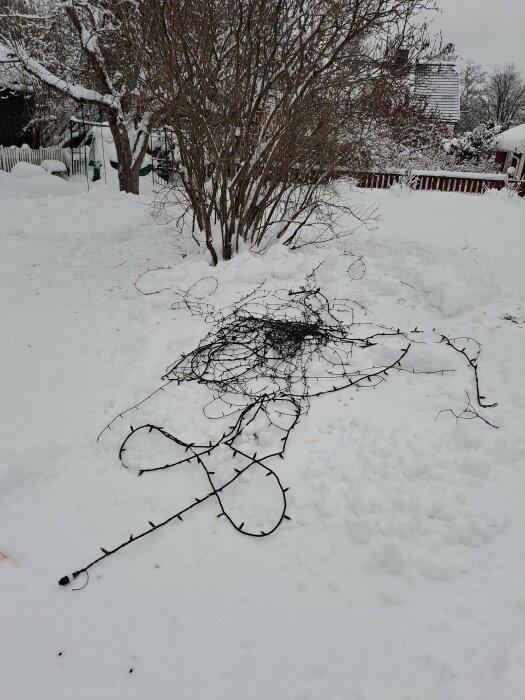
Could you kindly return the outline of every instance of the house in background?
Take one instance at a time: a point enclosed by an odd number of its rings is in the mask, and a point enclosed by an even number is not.
[[[11,146],[22,146],[24,143],[31,147],[35,147],[32,128],[29,124],[31,117],[31,103],[29,98],[24,93],[20,93],[8,88],[0,88],[0,146],[10,147]]]
[[[496,138],[494,143],[494,147],[496,151],[496,162],[500,170],[505,173],[512,167],[514,170],[513,177],[519,180],[525,179],[525,123],[509,129],[499,134]]]
[[[427,109],[437,117],[443,124],[447,136],[452,136],[460,117],[460,94],[459,75],[455,67],[455,61],[419,63],[415,66],[414,85],[414,92],[426,102]]]
[[[6,50],[0,44],[0,145],[5,147],[27,145],[31,147],[37,146],[30,123],[32,114],[32,101],[30,89],[22,83]]]

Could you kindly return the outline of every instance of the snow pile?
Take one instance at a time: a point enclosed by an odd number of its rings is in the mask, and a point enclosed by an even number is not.
[[[33,164],[23,161],[19,161],[14,166],[11,171],[11,175],[18,178],[22,178],[35,177],[42,176],[46,174],[46,169],[38,165]]]
[[[0,200],[22,199],[33,198],[38,199],[49,196],[68,196],[82,191],[82,186],[77,182],[69,182],[57,177],[50,176],[44,168],[24,162],[18,162],[9,174],[0,170]],[[7,223],[12,224],[12,220]]]
[[[456,193],[418,192],[401,199],[386,191],[362,191],[363,199],[381,204],[383,223],[378,231],[358,234],[337,248],[290,251],[277,244],[265,257],[245,253],[213,269],[168,227],[150,217],[137,198],[111,191],[99,183],[90,192],[59,198],[23,198],[22,190],[0,197],[2,227],[2,407],[0,464],[1,594],[5,607],[2,688],[6,697],[90,700],[195,698],[394,700],[407,699],[518,700],[524,691],[524,432],[525,389],[521,367],[525,350],[524,203],[496,197],[468,197]],[[423,330],[406,366],[374,389],[347,390],[315,399],[290,436],[285,458],[271,463],[285,487],[290,519],[268,539],[245,538],[224,524],[214,498],[200,504],[186,515],[92,568],[90,584],[79,593],[57,587],[57,579],[143,529],[149,521],[159,522],[210,491],[206,475],[190,463],[143,476],[122,468],[117,450],[131,428],[152,422],[189,443],[220,439],[222,423],[205,417],[211,396],[199,383],[175,383],[121,419],[95,443],[96,436],[106,423],[153,391],[172,360],[194,349],[210,329],[203,315],[190,315],[187,299],[221,309],[260,285],[277,290],[297,289],[319,263],[315,279],[328,298],[351,298],[356,322]],[[472,374],[463,357],[436,341],[440,334],[477,338],[483,347],[478,363],[482,394],[499,406],[477,411],[499,428],[488,427],[481,418],[456,419],[475,396]],[[246,473],[228,497],[228,512],[264,521],[272,509],[271,482]],[[144,442],[134,444],[133,467],[173,462],[173,446],[162,434],[141,432]],[[255,425],[243,435],[243,449],[259,452],[275,439],[272,431]],[[385,361],[385,348],[380,344],[373,349],[373,365]],[[0,175],[0,194],[6,181],[24,185],[25,180]],[[217,473],[236,465],[220,458]]]
[[[64,162],[52,159],[47,159],[42,161],[41,166],[43,169],[50,173],[63,173],[67,172],[67,168]]]

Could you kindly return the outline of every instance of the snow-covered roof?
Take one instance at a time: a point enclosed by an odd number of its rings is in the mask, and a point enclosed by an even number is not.
[[[495,140],[495,149],[499,151],[525,153],[525,123],[509,129],[499,134]]]
[[[437,113],[444,122],[458,122],[460,117],[460,97],[459,76],[455,69],[454,64],[450,62],[444,63],[433,63],[417,64],[415,71],[415,93],[426,99],[429,110]]]

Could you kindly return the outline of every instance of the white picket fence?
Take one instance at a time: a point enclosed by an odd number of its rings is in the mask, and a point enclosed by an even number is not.
[[[29,148],[7,147],[0,146],[0,170],[10,172],[17,162],[23,161],[37,165],[40,165],[43,160],[57,160],[65,163],[69,171],[71,164],[71,158],[68,150],[57,147],[53,147],[34,149]]]

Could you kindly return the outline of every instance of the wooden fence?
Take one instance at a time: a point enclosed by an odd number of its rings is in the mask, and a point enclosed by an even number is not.
[[[354,179],[359,187],[386,189],[397,183],[409,180],[411,188],[417,190],[431,190],[451,192],[459,192],[471,194],[482,194],[488,189],[502,190],[507,184],[515,185],[520,195],[525,197],[525,181],[518,182],[510,180],[503,174],[491,173],[473,173],[438,171],[415,171],[410,172],[408,176],[404,173],[398,172],[370,173],[345,173]]]
[[[39,165],[45,160],[57,160],[62,162],[67,166],[69,175],[85,174],[85,166],[86,160],[81,152],[75,152],[72,160],[70,150],[56,146],[52,147],[33,149],[29,148],[7,147],[0,146],[0,170],[4,170],[10,172],[17,162],[22,161],[34,164]]]

